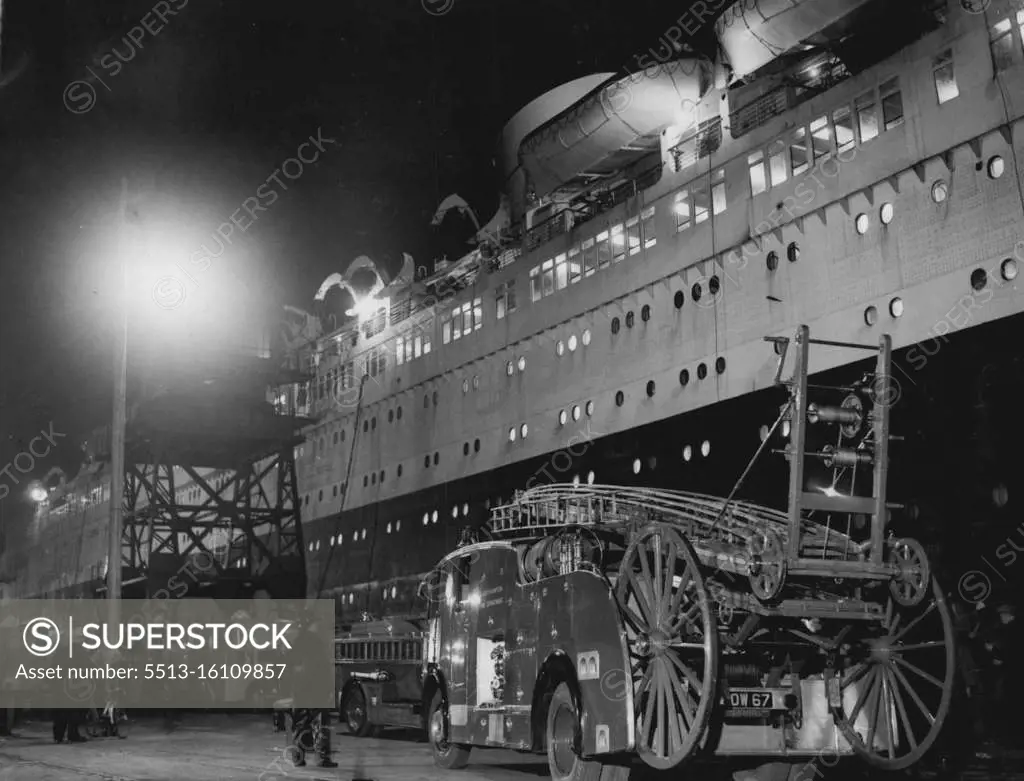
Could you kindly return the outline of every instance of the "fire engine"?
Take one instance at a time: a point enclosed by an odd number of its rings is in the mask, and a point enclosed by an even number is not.
[[[896,771],[917,762],[933,744],[949,710],[955,665],[952,622],[923,545],[886,532],[891,506],[886,494],[893,392],[890,336],[873,345],[814,341],[804,325],[793,339],[772,337],[778,361],[776,380],[787,400],[729,498],[638,487],[564,484],[535,487],[492,509],[488,539],[459,547],[442,560],[433,575],[422,701],[435,763],[446,768],[466,766],[472,746],[546,752],[553,779],[626,779],[634,754],[651,767],[667,770],[698,756],[748,755],[802,757],[858,755],[877,767]],[[789,460],[788,509],[780,511],[735,499],[757,459],[771,448]],[[868,360],[854,364],[859,378],[840,388],[809,385],[811,345],[817,350],[856,350]]]

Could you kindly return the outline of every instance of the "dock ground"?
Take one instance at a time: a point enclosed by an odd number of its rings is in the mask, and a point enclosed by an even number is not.
[[[390,731],[378,738],[353,738],[333,724],[332,755],[338,768],[293,767],[285,755],[285,734],[273,732],[270,715],[187,714],[174,726],[155,716],[129,720],[127,738],[95,738],[80,744],[53,744],[49,720],[30,720],[18,724],[12,737],[0,738],[0,781],[336,781],[535,781],[549,778],[545,757],[500,750],[475,750],[468,768],[453,772],[434,767],[428,745],[409,732]],[[1009,779],[1024,781],[1024,772],[1010,772],[1008,768],[979,767],[968,772],[944,776],[953,779]],[[733,773],[695,768],[685,776],[693,781],[728,779]],[[848,775],[835,768],[816,776],[810,769],[789,779],[830,781]],[[679,774],[654,774],[639,766],[632,775],[633,781],[680,778]],[[935,774],[890,774],[895,778],[937,779]]]

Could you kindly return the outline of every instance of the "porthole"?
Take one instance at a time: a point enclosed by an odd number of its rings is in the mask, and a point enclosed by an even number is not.
[[[715,366],[717,374],[723,374],[726,368],[726,362],[725,358],[720,356],[716,360]]]
[[[643,305],[641,312],[641,318],[643,322],[649,322],[651,315],[651,309],[649,305]]]
[[[685,301],[685,294],[681,291],[677,291],[674,296],[674,304],[677,309],[681,309],[684,305]]]
[[[590,345],[592,337],[590,329],[584,329],[582,336],[582,342],[585,347]]]
[[[452,517],[453,519],[457,519],[458,515],[458,507],[453,505],[452,510]]]
[[[401,527],[401,520],[398,520],[395,525],[395,532],[400,531]]]
[[[591,470],[588,473],[587,481],[588,485],[593,485],[595,481],[595,472]]]
[[[1001,276],[1006,281],[1011,281],[1015,279],[1018,273],[1018,266],[1015,259],[1010,258],[1003,261],[1001,265]]]
[[[432,402],[434,406],[437,406],[439,398],[438,393],[437,391],[434,391],[432,395]]]
[[[894,297],[889,304],[889,310],[892,317],[897,318],[901,317],[904,311],[904,305],[903,300],[899,297]]]
[[[620,329],[620,321],[618,317],[613,317],[611,323],[611,331],[613,335],[618,334]]]
[[[788,439],[790,437],[791,429],[791,424],[789,420],[785,420],[782,424],[781,430],[781,434],[784,439]]]
[[[469,389],[469,381],[468,379],[464,379],[462,383],[462,390],[464,394],[468,393]]]
[[[615,402],[617,406],[621,407],[624,402],[624,393],[621,391],[617,391],[615,398]]]
[[[431,517],[432,523],[436,524],[438,520],[439,516],[438,511],[434,510]]]
[[[998,508],[1005,507],[1008,502],[1009,497],[1008,493],[1008,489],[1005,484],[1000,483],[993,488],[992,495],[993,504]]]
[[[641,470],[642,466],[641,460],[638,458],[633,461],[633,474],[639,474]]]
[[[997,155],[989,159],[987,168],[989,176],[994,179],[1000,178],[1003,174],[1005,169],[1005,163],[1002,157]]]
[[[647,382],[646,388],[646,392],[648,397],[654,397],[656,390],[656,386],[655,381],[652,380]]]
[[[685,387],[690,381],[690,372],[686,369],[682,369],[679,374],[679,381],[680,385]]]
[[[336,538],[333,534],[330,538],[330,547],[334,547],[336,542]]]
[[[761,441],[764,442],[768,437],[770,430],[769,425],[762,425],[759,430],[759,436]]]
[[[523,423],[520,428],[520,434],[521,438],[525,439],[528,434],[528,424]]]
[[[573,476],[572,484],[574,488],[578,488],[580,485],[580,477],[578,474]]]
[[[774,251],[770,251],[766,257],[766,265],[768,270],[772,272],[776,270],[778,266],[779,262],[778,254]]]
[[[481,444],[479,439],[475,439],[474,442],[474,452],[475,452],[479,453]]]
[[[388,422],[391,423],[394,421],[394,410],[389,410],[388,415]]]
[[[874,326],[877,321],[878,316],[876,307],[872,305],[866,308],[864,314],[864,319],[867,326]]]
[[[375,430],[377,425],[376,421],[376,417],[371,418],[371,430]]]
[[[689,444],[683,447],[682,456],[685,462],[689,462],[692,458],[692,448]]]
[[[336,483],[332,488],[332,496],[337,497],[338,493],[338,486]]]
[[[385,480],[386,476],[386,470],[381,470],[380,473],[380,481],[382,484]]]
[[[333,434],[333,444],[338,444],[339,438],[339,433],[340,432],[336,431]]]
[[[469,507],[468,503],[464,503],[462,510],[463,517],[467,517],[469,513]]]
[[[323,491],[324,490],[320,489],[318,495],[318,501],[322,501],[323,499]]]
[[[469,452],[469,444],[467,441],[465,444],[464,442],[463,450],[464,456],[468,456]]]
[[[568,417],[567,411],[563,409],[559,413],[559,424],[564,426],[567,423]]]
[[[392,586],[391,591],[391,598],[394,599],[397,597],[397,588],[394,586]]]
[[[401,420],[403,415],[403,410],[400,405],[397,410],[396,416],[398,420]],[[342,435],[342,442],[345,438],[345,433],[343,430]]]
[[[632,328],[634,324],[635,318],[633,311],[629,311],[626,315],[625,319],[625,323],[627,328]]]
[[[707,377],[707,366],[703,363],[699,363],[697,371],[698,379],[703,380]]]
[[[695,302],[699,301],[702,295],[702,289],[700,283],[694,283],[691,289],[691,294],[692,298]]]
[[[473,380],[473,386],[474,390],[475,390],[479,389],[480,379],[478,375],[474,375]]]
[[[389,521],[386,527],[386,533],[389,534],[392,532],[392,525]]]
[[[892,203],[886,202],[881,206],[879,214],[881,223],[888,226],[892,221],[894,217],[894,207]]]
[[[435,466],[438,465],[439,461],[439,454],[440,453],[436,452],[433,455],[433,463]]]
[[[571,335],[568,341],[568,347],[570,352],[574,352],[578,345],[578,340],[576,335]]]
[[[719,278],[715,275],[710,278],[708,282],[709,293],[713,296],[717,295],[720,289],[720,282]]]
[[[365,434],[368,430],[369,426],[369,421],[364,419],[363,424],[363,430]]]
[[[790,262],[796,262],[800,256],[800,248],[798,242],[791,242],[787,248],[787,257]]]
[[[565,349],[565,345],[563,341],[559,340],[556,344],[556,354],[560,357],[564,355]]]
[[[401,477],[403,472],[403,465],[399,463],[396,470],[398,478],[399,477]]]
[[[701,452],[703,457],[708,457],[710,452],[710,443],[708,440],[704,440],[701,446]]]
[[[364,474],[363,483],[364,488],[369,486],[369,477],[365,475]]]
[[[855,228],[858,234],[863,235],[868,231],[870,223],[868,215],[861,213],[855,219]]]
[[[425,468],[429,468],[430,464],[430,458],[429,454],[424,457],[424,466]]]
[[[427,513],[425,513],[422,520],[422,523],[425,527],[429,522],[429,517]]]
[[[429,403],[430,401],[429,396],[425,395],[423,398],[423,406],[425,409],[429,407]]]
[[[572,409],[572,415],[573,421],[579,421],[581,414],[581,410],[579,405],[574,405]]]
[[[975,291],[979,291],[985,288],[987,284],[987,272],[983,269],[977,269],[970,274],[970,282],[971,286]]]
[[[511,427],[508,431],[508,442],[515,442],[517,436],[515,427]]]
[[[525,371],[526,365],[527,365],[525,356],[521,356],[518,360],[518,370],[521,372]]]
[[[357,542],[359,539],[359,535],[358,531],[354,531],[353,534],[353,542]]]
[[[938,180],[932,184],[931,193],[932,198],[935,203],[942,203],[948,198],[948,184],[943,180]]]
[[[507,376],[511,377],[514,373],[515,369],[513,361],[508,361],[506,365],[506,372]]]
[[[376,472],[371,475],[371,485],[375,485],[377,481],[377,474]]]
[[[594,402],[591,400],[586,402],[585,410],[588,417],[592,416],[594,411]]]

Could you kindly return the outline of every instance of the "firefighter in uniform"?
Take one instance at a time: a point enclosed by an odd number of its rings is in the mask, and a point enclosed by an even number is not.
[[[325,709],[292,708],[292,742],[290,752],[293,763],[296,767],[306,767],[306,753],[311,748],[317,760],[317,766],[325,768],[333,768],[339,766],[331,759],[330,732],[330,711]],[[308,643],[322,641],[317,636],[318,625],[312,621],[306,625],[304,632],[305,636],[299,638],[296,647],[301,648]]]

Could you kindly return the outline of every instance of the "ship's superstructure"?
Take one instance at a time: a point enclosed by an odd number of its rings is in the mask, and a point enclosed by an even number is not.
[[[343,621],[373,615],[419,616],[416,593],[423,574],[458,541],[463,527],[484,524],[491,508],[540,483],[565,482],[652,486],[728,495],[785,399],[773,388],[776,366],[765,336],[790,335],[803,323],[822,339],[870,344],[888,332],[894,346],[894,399],[907,426],[891,499],[905,505],[894,523],[928,524],[937,543],[946,529],[1007,518],[1021,426],[1010,412],[1024,380],[1017,344],[1023,299],[1016,276],[1024,255],[1022,173],[1017,164],[1024,96],[1024,3],[993,0],[981,14],[952,0],[899,3],[876,0],[742,0],[724,8],[714,30],[721,48],[717,59],[679,53],[624,79],[604,74],[565,85],[534,101],[508,123],[503,141],[508,225],[477,250],[423,279],[394,282],[361,303],[349,323],[295,346],[296,362],[314,378],[275,394],[280,409],[313,419],[295,453],[310,594],[334,595]],[[785,503],[785,463],[751,473],[740,496],[780,507]],[[819,351],[811,371],[856,377],[846,352]]]

